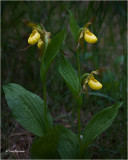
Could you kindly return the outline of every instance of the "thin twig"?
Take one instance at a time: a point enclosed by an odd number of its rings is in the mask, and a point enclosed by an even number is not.
[[[31,47],[33,45],[30,45],[26,47],[26,48],[18,50],[16,51],[24,51]]]

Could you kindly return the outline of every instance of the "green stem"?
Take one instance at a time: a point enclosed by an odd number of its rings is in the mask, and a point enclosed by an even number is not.
[[[77,115],[78,125],[79,137],[79,144],[81,147],[81,137],[80,139],[81,133],[81,128],[80,115],[80,107],[81,106],[77,105]]]
[[[78,72],[79,84],[80,82],[80,76],[81,78],[80,67],[79,56],[79,52],[77,50],[77,62]],[[79,85],[79,91],[80,89],[80,83]]]
[[[89,73],[85,73],[85,74],[81,76],[80,81],[81,84],[84,78],[85,80],[85,77],[91,75]]]
[[[48,125],[47,112],[46,99],[46,77],[43,81],[43,85],[44,97],[44,109],[45,121],[46,127],[46,131],[48,131]]]
[[[79,144],[81,147],[81,137],[80,139],[81,132],[81,128],[80,115],[80,106],[77,102],[77,116],[78,124],[79,138]],[[80,72],[80,68],[79,55],[79,51],[77,51],[77,62],[78,70],[79,84],[79,93],[81,88],[80,81],[81,73]]]

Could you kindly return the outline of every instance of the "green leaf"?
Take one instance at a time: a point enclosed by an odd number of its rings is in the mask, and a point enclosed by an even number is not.
[[[73,94],[75,98],[76,97],[77,97],[79,93],[79,80],[77,75],[71,64],[67,61],[63,55],[61,55],[59,69],[59,71],[61,75],[64,79],[67,85]]]
[[[63,133],[60,138],[58,149],[58,151],[60,155],[61,159],[77,159],[78,157],[79,148],[78,137],[73,133],[69,130],[65,128],[62,130],[64,130]]]
[[[114,102],[116,102],[116,100],[115,100],[109,96],[99,92],[88,92],[89,95],[92,95],[101,97],[105,98]]]
[[[57,150],[59,141],[61,134],[62,130],[61,132],[61,126],[57,126],[55,127],[46,134],[41,138],[35,139],[31,147],[30,154],[31,152],[31,158],[36,159],[47,159],[51,158],[53,159],[57,159],[59,158],[59,154]]]
[[[60,32],[54,37],[52,39],[50,43],[51,44],[49,44],[44,56],[43,57],[41,63],[41,68],[40,73],[42,81],[46,76],[46,72],[47,74],[48,69],[56,56],[57,55],[60,48],[66,36],[66,31],[64,28],[64,30]]]
[[[75,18],[71,12],[69,11],[71,10],[68,10],[70,14],[70,25],[71,31],[75,40],[76,44],[78,42],[79,36],[79,32],[80,28],[77,23]]]
[[[62,126],[58,125],[60,126],[55,126],[54,128],[49,131],[50,132],[46,134],[41,138],[35,139],[35,140],[32,145],[31,150],[31,158],[38,159],[55,159],[68,157],[69,158],[75,158],[76,154],[78,154],[78,141],[74,134],[66,128]]]
[[[88,145],[104,131],[111,125],[116,116],[118,112],[118,110],[122,104],[122,102],[118,102],[116,103],[110,107],[104,109],[95,115],[90,121],[87,125],[83,132],[83,140],[81,154],[85,153],[84,152],[84,151]]]
[[[9,83],[11,84],[5,85],[3,87],[7,103],[13,114],[15,118],[19,123],[22,126],[27,130],[40,137],[44,136],[43,135],[46,131],[45,119],[44,112],[44,103],[42,99],[38,96],[28,91],[21,86],[17,84]],[[50,113],[47,111],[47,115],[48,119],[49,128],[52,128],[53,123],[52,120]]]

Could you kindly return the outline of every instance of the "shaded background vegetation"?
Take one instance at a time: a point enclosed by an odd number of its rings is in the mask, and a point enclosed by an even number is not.
[[[42,84],[40,78],[40,63],[38,60],[38,56],[39,52],[36,45],[31,47],[25,51],[19,52],[18,50],[27,47],[27,39],[32,30],[21,22],[23,19],[27,19],[37,23],[42,23],[47,31],[50,31],[54,35],[64,27],[67,29],[67,37],[62,49],[70,56],[66,56],[73,65],[75,69],[77,69],[76,62],[76,55],[75,51],[76,47],[69,26],[69,14],[67,9],[70,9],[75,16],[80,27],[84,27],[82,26],[96,14],[96,19],[92,26],[90,26],[90,30],[98,37],[98,43],[92,45],[85,43],[85,50],[81,52],[80,56],[81,64],[81,70],[82,74],[104,67],[110,69],[103,73],[100,77],[97,77],[103,85],[103,89],[97,92],[89,90],[90,95],[88,98],[84,94],[84,101],[81,110],[81,114],[82,130],[93,115],[102,109],[111,105],[116,101],[125,101],[111,127],[105,132],[90,146],[91,158],[96,159],[110,159],[114,158],[121,159],[126,159],[127,134],[126,123],[127,112],[126,103],[126,79],[127,75],[126,68],[127,50],[126,46],[127,40],[126,34],[127,32],[126,28],[127,14],[127,2],[123,1],[117,2],[92,2],[77,1],[71,2],[70,1],[60,2],[53,1],[43,2],[39,1],[35,2],[30,1],[12,2],[3,1],[1,13],[2,31],[2,84],[6,84],[11,82],[19,84],[34,93],[42,97]],[[54,124],[60,123],[71,129],[77,133],[77,123],[75,105],[73,98],[71,94],[58,71],[59,58],[57,57],[55,62],[50,68],[47,78],[47,95],[49,108],[54,119]],[[9,159],[14,158],[18,158],[22,159],[29,158],[29,153],[30,145],[33,139],[33,135],[24,130],[14,119],[8,107],[4,97],[3,90],[2,92],[2,158]],[[7,149],[14,150],[25,150],[25,153],[14,153],[14,154],[6,152]]]

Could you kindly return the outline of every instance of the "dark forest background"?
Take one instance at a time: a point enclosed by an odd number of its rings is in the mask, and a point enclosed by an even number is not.
[[[27,41],[28,37],[31,32],[31,29],[23,24],[22,20],[27,19],[33,22],[43,24],[46,30],[52,33],[52,37],[65,26],[67,30],[67,35],[66,40],[63,46],[63,50],[69,54],[67,57],[76,69],[76,55],[75,50],[76,46],[71,33],[69,23],[69,14],[67,10],[69,8],[74,15],[80,27],[83,27],[95,14],[96,18],[94,22],[90,27],[90,29],[98,38],[98,43],[92,45],[85,43],[85,50],[80,54],[81,70],[83,74],[99,68],[110,68],[99,77],[99,81],[103,84],[103,89],[97,92],[90,89],[90,96],[88,97],[84,96],[84,100],[81,112],[82,129],[84,128],[93,115],[102,109],[110,106],[117,101],[124,101],[123,105],[120,109],[118,114],[111,127],[100,136],[94,142],[90,147],[91,155],[91,159],[126,159],[127,135],[127,126],[126,128],[127,115],[126,98],[127,94],[126,90],[127,72],[126,66],[127,56],[127,2],[125,1],[98,2],[94,1],[87,2],[81,1],[64,1],[60,2],[52,1],[21,1],[17,2],[1,1],[1,50],[2,54],[1,59],[1,81],[2,85],[10,82],[20,84],[25,88],[38,95],[42,98],[42,84],[40,78],[40,63],[38,60],[38,56],[39,52],[36,45],[24,51],[17,51],[28,46]],[[58,66],[59,60],[58,56],[50,68],[47,78],[47,95],[49,107],[55,124],[61,123],[75,132],[77,132],[77,121],[75,113],[72,111],[75,105],[72,95],[63,80],[58,71]],[[33,135],[22,128],[14,119],[5,100],[3,89],[1,93],[2,99],[1,99],[2,132],[1,155],[3,159],[21,159],[30,158],[29,151],[31,143],[32,143]],[[25,153],[7,153],[6,150],[25,150]]]

